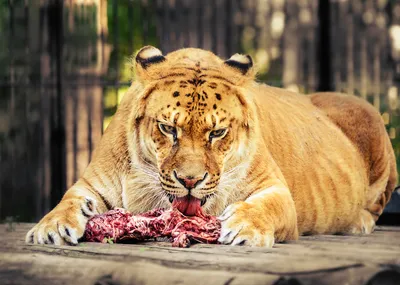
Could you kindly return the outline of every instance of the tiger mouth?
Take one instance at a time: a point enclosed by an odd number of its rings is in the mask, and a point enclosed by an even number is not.
[[[209,198],[213,195],[215,194],[209,194],[205,196],[201,199],[200,204],[201,207],[205,205],[208,199]],[[176,198],[176,195],[171,194],[167,193],[168,198],[170,203],[172,204]]]

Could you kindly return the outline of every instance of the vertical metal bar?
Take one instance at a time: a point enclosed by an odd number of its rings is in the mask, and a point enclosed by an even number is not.
[[[163,22],[162,23],[164,14],[163,7],[163,1],[161,0],[156,0],[158,1],[154,1],[155,13],[155,21],[156,29],[155,36],[160,46],[160,49],[164,51],[165,51],[163,47],[163,29],[164,31]]]
[[[189,41],[188,45],[191,47],[199,47],[198,38],[199,29],[198,22],[198,16],[197,5],[195,5],[195,2],[187,0],[188,12],[188,33]]]
[[[11,94],[11,111],[14,111],[14,99],[15,101],[14,94],[14,81],[15,77],[14,70],[14,58],[13,54],[14,40],[15,31],[14,20],[14,0],[9,0],[9,46],[10,66],[10,80],[11,90],[10,88]]]
[[[100,10],[97,12],[101,14],[99,16],[100,18],[99,29],[101,29],[100,39],[101,41],[101,70],[103,70],[105,63],[105,43],[108,37],[108,23],[104,23],[107,13],[106,15],[107,7],[107,1],[105,0],[100,0],[99,2],[99,6]],[[102,108],[101,109],[102,111],[100,116],[101,122],[100,121],[101,129],[101,134],[103,134],[104,111],[104,96],[101,96],[101,104]]]
[[[309,91],[308,81],[306,79],[308,78],[309,74],[309,65],[307,64],[306,57],[307,54],[306,51],[308,51],[308,45],[306,40],[303,35],[299,35],[299,46],[300,50],[305,51],[303,52],[298,52],[298,56],[299,68],[302,72],[299,72],[299,73],[296,84],[298,86],[303,86],[306,93],[307,92]]]
[[[319,66],[319,80],[318,91],[329,91],[333,90],[332,82],[331,77],[331,53],[330,20],[330,1],[323,0],[319,0],[318,12],[319,22],[318,58]]]
[[[342,60],[345,61],[341,58],[342,50],[342,45],[341,41],[332,41],[332,49],[339,52],[331,53],[332,63],[331,72],[333,77],[332,82],[333,87],[337,90],[341,90],[342,85],[342,72],[341,68]],[[337,22],[338,24],[331,27],[331,38],[335,39],[336,38],[340,38],[345,32],[343,26],[339,20],[343,18],[342,7],[343,2],[335,2],[331,4],[330,9],[331,21],[332,23]],[[319,81],[319,74],[316,75]],[[319,41],[319,36],[316,40]],[[319,58],[317,58],[318,63]],[[318,67],[319,69],[319,64]]]
[[[232,27],[234,24],[233,18],[232,16],[234,12],[233,9],[232,0],[225,0],[226,20],[226,45],[227,43],[226,50],[226,57],[229,57],[233,52],[233,43],[232,39],[233,39]]]
[[[77,120],[78,114],[78,107],[79,109],[77,97],[78,91],[79,90],[74,90],[76,91],[72,93],[73,109],[73,129],[72,127],[73,133],[73,179],[73,183],[77,180],[78,163],[78,124]],[[79,87],[80,86],[72,87],[78,89]]]
[[[213,0],[212,2],[211,17],[211,34],[212,32],[211,39],[211,47],[212,51],[216,54],[218,54],[217,45],[217,25],[218,9],[217,0]]]
[[[202,48],[207,50],[211,50],[212,48],[211,42],[212,40],[211,24],[212,20],[211,18],[212,16],[212,2],[214,2],[214,0],[203,0],[205,1],[201,1],[203,10],[200,14],[202,17],[202,31],[203,41]]]
[[[360,91],[361,97],[366,100],[367,100],[367,96],[368,88],[367,86],[368,82],[368,64],[367,44],[366,33],[364,30],[361,35],[361,45],[360,58],[361,56],[360,63]]]
[[[176,47],[178,48],[182,48],[183,46],[183,39],[185,35],[184,34],[185,24],[181,24],[181,21],[184,17],[183,10],[183,6],[181,2],[181,0],[176,0],[175,6],[174,9],[174,16],[173,18],[176,29],[176,35],[175,33],[176,39]]]
[[[202,48],[204,44],[204,34],[203,36],[204,31],[202,21],[204,18],[204,12],[203,5],[204,5],[203,1],[196,1],[197,5],[197,15],[198,25],[197,23],[198,31],[198,41],[197,41],[199,49],[200,48]]]
[[[259,1],[255,0],[253,0],[251,4],[251,9],[250,14],[251,12],[251,25],[254,30],[255,34],[255,35],[252,40],[253,40],[253,46],[255,50],[258,50],[260,46],[259,39],[260,41],[260,30],[257,24],[257,8]]]
[[[91,94],[89,93],[86,99],[87,115],[88,121],[87,119],[88,137],[88,153],[89,151],[88,159],[87,163],[89,164],[91,160],[93,148],[93,143],[92,134],[93,130],[92,123],[92,105],[93,103],[92,96],[96,95],[95,94]],[[89,87],[93,90],[95,87],[93,86]]]
[[[28,64],[29,60],[30,47],[29,44],[29,36],[30,32],[29,21],[30,21],[29,14],[29,0],[25,0],[24,5],[24,23],[26,35],[25,42],[25,64],[29,65]],[[30,81],[29,75],[25,78],[26,80],[25,84],[26,83],[27,85]],[[28,98],[24,98],[28,100],[30,99]]]
[[[128,31],[129,35],[128,44],[129,44],[128,49],[129,55],[131,56],[133,55],[134,45],[133,39],[134,35],[133,31],[134,27],[134,17],[133,8],[134,10],[133,4],[133,0],[129,0],[128,7],[128,19],[129,27]],[[132,75],[133,77],[133,74]]]
[[[237,9],[238,13],[242,16],[240,17],[241,19],[239,24],[238,24],[236,41],[237,49],[241,49],[239,50],[242,51],[241,37],[242,37],[244,29],[244,18],[243,16],[245,12],[243,1],[244,0],[237,0]]]
[[[119,32],[118,11],[118,0],[113,0],[113,4],[112,9],[113,7],[113,14],[112,12],[113,18],[112,20],[113,24],[113,44],[115,55],[115,76],[114,81],[115,93],[116,103],[118,100],[118,92],[119,72]]]
[[[161,39],[162,39],[163,48],[166,49],[164,52],[169,52],[170,50],[170,41],[169,26],[170,22],[169,13],[169,1],[163,1],[162,12],[163,12],[162,29],[162,35]]]
[[[16,105],[15,102],[15,84],[14,79],[15,81],[14,66],[14,55],[13,57],[14,43],[15,30],[14,21],[14,0],[9,0],[9,53],[10,59],[9,72],[10,79],[9,77],[10,83],[10,100],[9,109],[10,117],[13,118]],[[16,205],[16,177],[18,172],[16,168],[16,147],[13,142],[11,145],[11,156],[10,154],[12,174],[11,181],[11,186],[12,190],[10,194],[9,201],[10,205]],[[9,139],[13,140],[13,138],[9,136]],[[9,206],[6,208],[10,209]]]
[[[347,32],[347,66],[347,91],[348,95],[350,95],[354,94],[354,35],[353,37],[354,31],[353,16],[351,10],[351,2],[348,2],[348,9],[346,14]]]
[[[133,34],[134,26],[134,17],[133,8],[134,10],[133,4],[133,0],[129,0],[128,7],[128,24],[129,22],[128,35],[129,39],[128,40],[128,48],[129,56],[132,57],[134,52],[134,32]],[[130,68],[130,80],[132,80],[134,75],[133,72],[133,68]]]
[[[23,172],[24,177],[22,178],[25,183],[32,183],[32,187],[33,191],[24,197],[34,198],[31,195],[36,192],[36,189],[38,189],[38,184],[35,185],[35,176],[38,176],[40,169],[37,164],[37,160],[32,159],[32,150],[36,145],[37,142],[35,137],[34,141],[31,137],[33,125],[30,119],[29,113],[30,105],[30,101],[31,95],[36,96],[36,89],[28,85],[30,81],[29,76],[29,68],[32,64],[29,55],[29,36],[30,32],[29,25],[29,11],[28,0],[24,0],[24,21],[25,39],[24,62],[26,68],[24,76],[24,82],[27,87],[23,92],[25,107],[24,112],[25,128],[24,132],[26,136],[26,141],[33,141],[33,145],[25,151],[23,159],[28,162],[29,167],[26,167]],[[33,213],[32,208],[30,208],[23,212],[24,219],[31,217]]]
[[[373,80],[374,84],[373,91],[374,89],[373,105],[377,108],[375,109],[380,110],[380,95],[381,75],[381,70],[380,53],[381,51],[379,42],[375,44],[374,50],[373,67],[373,75],[374,79]]]
[[[96,78],[91,77],[90,79],[88,75],[85,75],[83,79],[84,79],[84,97],[85,95],[84,105],[87,115],[82,117],[87,120],[86,122],[87,140],[86,144],[87,150],[87,154],[86,159],[87,157],[86,165],[88,165],[91,159],[92,149],[92,134],[93,136],[92,129],[91,119],[92,111],[91,113],[92,104],[91,106],[92,100],[91,100],[94,95],[93,91],[95,82],[96,82]],[[91,63],[91,46],[92,42],[88,41],[85,47],[84,52],[84,66],[90,67]],[[90,16],[90,8],[89,3],[85,3],[83,11],[84,11],[84,25],[91,27],[93,26],[92,18]],[[85,91],[89,88],[89,92]],[[80,176],[82,173],[80,171]]]
[[[39,44],[40,64],[39,83],[41,88],[39,88],[41,105],[40,120],[41,123],[40,128],[42,132],[41,141],[42,148],[40,149],[41,163],[43,171],[40,182],[41,182],[40,187],[36,194],[36,206],[35,219],[37,220],[41,218],[44,213],[42,205],[43,205],[43,197],[49,197],[51,189],[51,156],[50,133],[51,130],[50,125],[50,110],[49,103],[50,103],[48,90],[43,86],[46,84],[45,80],[50,72],[49,71],[48,63],[47,59],[49,58],[48,53],[48,30],[47,3],[43,3],[38,10],[39,14],[39,29],[38,29],[40,36]]]
[[[149,23],[148,14],[149,6],[149,2],[148,4],[147,0],[142,0],[142,14],[141,21],[143,24],[143,41],[144,45],[147,45],[148,41]]]
[[[55,38],[55,51],[56,77],[56,96],[55,109],[56,117],[55,128],[52,132],[52,149],[53,147],[52,155],[53,157],[52,162],[54,171],[52,175],[52,192],[51,199],[52,207],[58,203],[66,189],[65,162],[65,138],[64,117],[63,106],[64,102],[63,93],[62,75],[63,63],[62,59],[63,51],[63,0],[56,0],[53,5],[54,9],[53,24],[55,25],[52,36]],[[49,211],[49,205],[45,205],[45,211]]]
[[[183,26],[184,33],[183,31],[183,47],[187,47],[189,46],[190,34],[190,29],[189,10],[189,2],[188,4],[187,1],[181,6],[182,8],[182,23],[179,24]]]
[[[309,44],[308,45],[308,58],[309,74],[307,80],[308,89],[307,92],[315,92],[316,86],[316,80],[315,78],[317,74],[316,71],[316,52],[315,43],[316,45],[315,36],[315,32],[314,25],[308,32],[307,40]]]
[[[229,40],[226,36],[226,28],[231,24],[227,22],[227,16],[228,12],[225,9],[225,1],[223,0],[217,0],[216,3],[216,10],[215,8],[216,13],[214,17],[216,18],[215,35],[215,39],[213,39],[214,43],[215,41],[216,49],[215,51],[218,56],[225,58],[228,56],[226,52],[226,47],[230,44]]]
[[[227,22],[229,23],[229,29],[227,32],[226,38],[229,39],[229,43],[226,53],[227,51],[227,57],[229,57],[236,52],[239,52],[239,47],[236,40],[238,36],[237,31],[237,27],[235,19],[235,15],[237,10],[237,0],[226,0],[227,4],[229,8],[228,13],[228,18]]]
[[[176,50],[177,43],[176,34],[176,17],[175,4],[175,0],[169,0],[165,2],[168,2],[168,15],[169,29],[167,30],[169,37],[169,42],[168,47],[170,51]]]

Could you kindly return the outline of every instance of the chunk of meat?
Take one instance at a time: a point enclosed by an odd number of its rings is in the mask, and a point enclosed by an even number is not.
[[[133,215],[129,212],[123,209],[117,208],[91,218],[87,223],[84,238],[86,241],[103,242],[108,239],[112,238],[113,242],[134,241],[142,241],[159,237],[168,237],[173,239],[172,246],[177,247],[186,247],[190,246],[191,242],[210,243],[216,243],[220,235],[220,223],[216,217],[204,215],[200,207],[194,216],[185,216],[175,207],[169,210],[157,209],[138,215]]]

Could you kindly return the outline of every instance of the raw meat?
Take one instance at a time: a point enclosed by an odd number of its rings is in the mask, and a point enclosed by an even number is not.
[[[102,242],[112,239],[113,242],[142,241],[159,237],[168,237],[173,239],[172,246],[177,247],[186,247],[190,246],[191,242],[210,243],[216,243],[220,235],[220,230],[221,226],[216,217],[204,215],[199,206],[194,216],[186,216],[181,213],[178,206],[168,210],[161,209],[157,209],[138,215],[133,215],[129,212],[123,209],[117,208],[91,218],[87,223],[84,238],[87,241]]]

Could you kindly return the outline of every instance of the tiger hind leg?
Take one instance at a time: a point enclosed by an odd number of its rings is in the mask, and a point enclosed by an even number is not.
[[[373,230],[371,219],[376,222],[389,201],[397,183],[397,177],[396,160],[392,146],[383,121],[379,112],[371,105],[365,101],[354,96],[350,96],[336,93],[317,93],[310,96],[312,103],[317,107],[326,113],[327,117],[340,128],[355,146],[363,158],[369,179],[368,191],[366,193],[364,209],[356,219],[355,225],[349,229],[358,233],[367,232]]]
[[[374,231],[375,227],[375,220],[372,214],[367,210],[362,209],[364,210],[361,210],[359,215],[352,226],[350,227],[348,232],[346,233],[349,234],[357,235],[362,234],[370,234]]]

